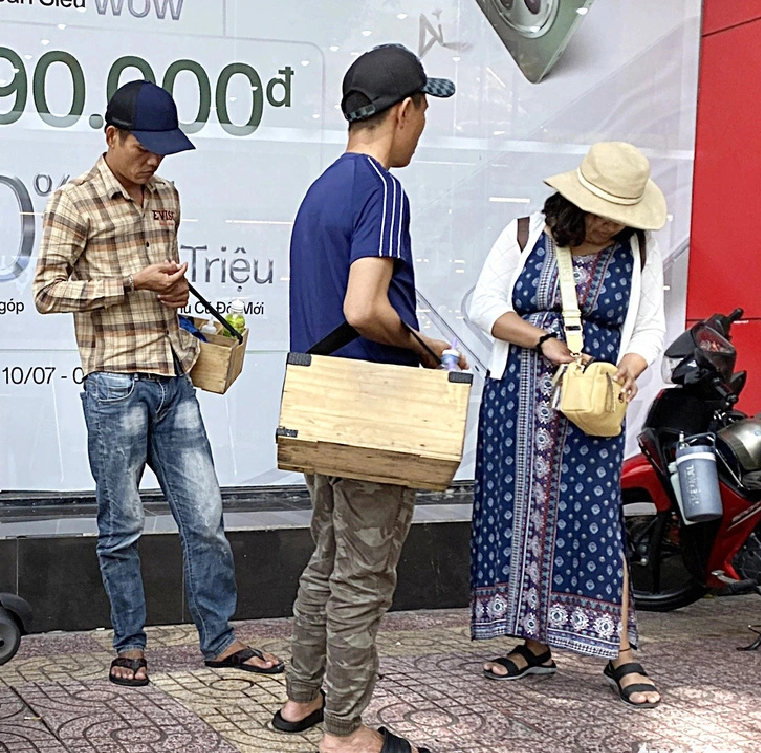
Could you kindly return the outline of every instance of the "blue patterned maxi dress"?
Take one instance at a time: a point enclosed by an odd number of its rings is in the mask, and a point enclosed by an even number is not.
[[[620,478],[625,438],[591,438],[551,407],[552,365],[536,351],[511,345],[503,379],[487,378],[481,405],[473,522],[471,579],[473,640],[507,635],[531,639],[548,645],[612,659],[618,656],[625,542],[620,499]],[[573,259],[578,301],[583,316],[585,351],[598,359],[615,363],[629,303],[633,263],[629,243],[615,244],[597,254]],[[513,290],[513,310],[533,325],[562,334],[562,322],[557,263],[544,234],[533,248]],[[635,612],[630,608],[630,638],[633,646],[637,643]]]

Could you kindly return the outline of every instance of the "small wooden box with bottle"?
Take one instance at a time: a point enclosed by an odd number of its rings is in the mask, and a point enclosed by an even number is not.
[[[194,386],[200,389],[220,394],[224,394],[240,374],[242,370],[249,329],[244,328],[241,334],[243,340],[239,342],[236,338],[222,334],[222,326],[214,322],[217,334],[204,334],[208,342],[202,342],[199,356],[190,374]],[[208,320],[200,319],[194,319],[196,326],[200,328]]]
[[[238,377],[242,370],[248,336],[243,310],[243,303],[237,300],[233,302],[230,313],[223,320],[196,291],[191,291],[205,304],[208,311],[218,317],[218,321],[197,318],[193,320],[196,327],[207,341],[201,343],[199,356],[190,374],[194,386],[203,390],[223,395]]]

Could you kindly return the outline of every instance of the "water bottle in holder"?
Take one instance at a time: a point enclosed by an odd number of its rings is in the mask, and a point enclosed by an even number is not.
[[[677,497],[684,520],[688,523],[707,522],[721,517],[723,512],[716,461],[715,436],[709,432],[685,438],[682,433],[677,447],[675,464],[678,475],[680,493]]]

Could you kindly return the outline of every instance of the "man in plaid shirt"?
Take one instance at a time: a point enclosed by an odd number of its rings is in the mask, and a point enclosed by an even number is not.
[[[180,221],[179,195],[173,184],[154,175],[165,155],[195,148],[179,128],[176,106],[169,93],[147,81],[131,81],[113,94],[106,112],[107,151],[90,171],[56,191],[48,205],[33,292],[40,313],[72,313],[85,377],[83,398],[91,470],[96,483],[98,535],[97,552],[105,588],[110,600],[116,657],[108,677],[118,685],[148,685],[145,630],[146,607],[137,548],[145,517],[137,488],[147,463],[154,471],[178,525],[183,549],[185,582],[206,665],[271,674],[284,671],[278,658],[247,647],[237,641],[229,622],[235,610],[237,597],[232,551],[224,535],[221,497],[209,444],[189,373],[199,354],[200,341],[179,327],[177,311],[188,303],[187,263],[179,264],[177,233]]]

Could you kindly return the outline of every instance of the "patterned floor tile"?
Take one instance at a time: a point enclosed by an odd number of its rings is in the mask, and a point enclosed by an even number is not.
[[[55,632],[44,634],[36,634],[25,636],[22,642],[16,660],[44,656],[48,657],[59,654],[81,654],[98,652],[102,644],[94,637],[98,633],[74,633]]]
[[[18,689],[22,699],[45,723],[67,750],[78,753],[201,753],[233,753],[236,749],[224,742],[212,729],[181,705],[156,688],[122,689],[106,682],[70,682],[64,683],[29,684]]]
[[[146,631],[149,648],[154,648],[180,646],[198,646],[198,633],[193,625],[178,625],[180,626],[154,627],[148,627]],[[103,648],[111,651],[113,643],[113,630],[100,630],[93,633],[94,637]]]
[[[282,751],[286,753],[296,753],[315,750],[321,734],[319,728],[302,735],[283,735],[272,728],[271,720],[286,698],[284,675],[273,676],[250,674],[246,675],[232,670],[201,670],[193,672],[174,672],[163,675],[154,681],[156,686],[191,710],[237,748],[245,753],[258,753],[265,751]]]
[[[9,686],[18,687],[28,683],[66,681],[70,679],[85,681],[107,678],[109,666],[113,656],[99,649],[92,653],[68,653],[60,652],[20,659],[21,654],[10,663],[0,668],[0,678]]]
[[[497,750],[502,746],[524,750],[540,749],[547,739],[541,732],[498,710],[491,704],[478,700],[472,702],[466,707],[420,701],[416,699],[411,701],[398,693],[378,691],[368,712],[368,723],[381,724],[390,728],[396,733],[435,750],[439,753],[447,753],[461,750],[463,741],[479,747],[487,743]]]
[[[146,655],[151,674],[184,671],[192,672],[204,668],[204,659],[197,645],[185,646],[179,646],[149,648]],[[283,639],[261,638],[249,644],[265,652],[270,652],[282,658],[288,658],[290,654],[290,647],[288,642]],[[245,676],[249,674],[242,670],[234,670],[235,674]]]
[[[237,638],[242,641],[249,643],[261,638],[281,639],[285,641],[289,641],[291,636],[291,621],[286,619],[270,619],[268,620],[262,620],[234,623]]]
[[[384,619],[384,631],[410,631],[417,632],[445,628],[452,628],[458,630],[468,629],[470,610],[461,609],[459,610],[427,610],[416,612],[392,612],[387,614]]]
[[[173,626],[147,628],[148,645],[146,655],[151,673],[181,670],[191,671],[203,667],[203,657],[200,651],[198,637],[195,627],[191,626]],[[284,657],[290,655],[290,622],[283,620],[267,620],[261,625],[257,622],[241,623],[236,631],[236,637],[252,647]],[[112,631],[98,631],[92,640],[104,651],[108,651],[113,659],[112,647],[113,635]]]
[[[237,638],[246,642],[258,639],[280,639],[282,643],[290,640],[291,630],[290,619],[264,619],[260,620],[233,623]],[[176,626],[153,626],[146,629],[149,646],[156,647],[189,646],[198,646],[198,634],[194,625],[188,624]],[[99,630],[88,634],[102,646],[110,649],[113,641],[113,630]]]
[[[252,718],[246,710],[239,709],[233,706],[220,711],[216,716],[203,717],[222,737],[242,753],[270,753],[276,751],[280,753],[316,753],[321,735],[321,728],[314,728],[306,733],[285,735],[272,728],[269,721],[276,708],[267,713],[266,717]]]
[[[200,709],[227,703],[244,704],[250,702],[263,707],[281,702],[285,696],[284,675],[263,675],[232,670],[199,669],[191,672],[169,672],[154,678],[153,685],[182,702],[187,708]]]
[[[0,753],[66,753],[66,749],[49,729],[43,719],[30,709],[13,690],[0,688]]]
[[[517,643],[510,639],[470,642],[467,610],[389,614],[379,634],[380,676],[366,719],[441,753],[670,753],[756,753],[761,735],[761,654],[735,651],[752,640],[745,625],[761,621],[761,603],[756,596],[705,600],[673,614],[640,614],[641,649],[637,656],[663,691],[664,703],[653,711],[631,709],[620,701],[602,676],[603,660],[556,651],[557,673],[550,677],[531,677],[517,683],[487,681],[482,674],[483,661],[506,654]],[[321,733],[319,727],[302,735],[286,736],[271,728],[271,718],[285,698],[284,675],[268,676],[205,668],[193,625],[148,628],[151,687],[135,690],[117,688],[105,680],[112,655],[110,631],[68,635],[59,633],[26,637],[17,658],[0,669],[0,753],[315,753]],[[237,635],[246,643],[290,658],[288,620],[263,620],[236,624]]]
[[[483,647],[476,643],[471,643],[468,630],[464,625],[457,628],[435,628],[423,631],[384,631],[378,634],[377,646],[380,654],[386,656],[396,656],[438,654],[449,650],[458,652],[469,651],[476,653],[483,651]]]

